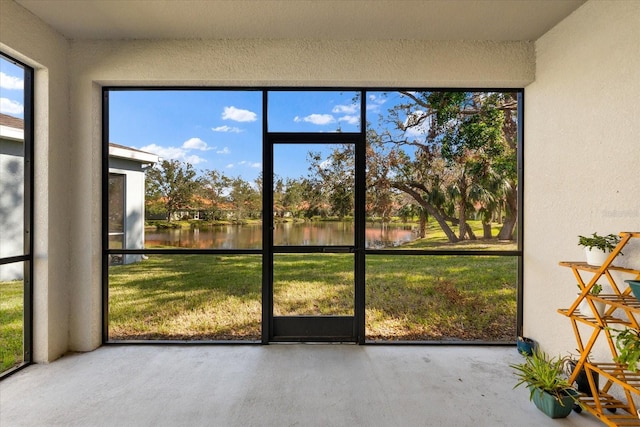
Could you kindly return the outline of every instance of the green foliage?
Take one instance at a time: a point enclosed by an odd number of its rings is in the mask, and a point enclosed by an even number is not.
[[[146,170],[146,196],[149,201],[154,201],[162,203],[167,213],[167,220],[171,221],[174,212],[188,207],[196,188],[195,178],[196,174],[191,164],[181,162],[177,160],[163,160],[163,161]]]
[[[605,236],[601,236],[594,232],[591,237],[579,236],[579,246],[583,246],[589,249],[596,248],[604,252],[612,252],[617,245],[620,241],[620,238],[614,234],[610,234]]]
[[[509,365],[514,369],[519,382],[513,388],[526,384],[530,389],[530,401],[536,389],[549,393],[559,401],[568,394],[568,391],[573,389],[564,373],[567,357],[563,358],[559,356],[555,358],[551,358],[545,353],[540,350],[535,349],[532,356],[525,356],[525,363]]]
[[[618,351],[618,356],[614,358],[617,363],[626,364],[629,371],[636,372],[638,371],[638,362],[640,359],[640,334],[637,330],[626,328],[622,331],[612,329],[613,331],[618,332],[615,336],[615,344]]]
[[[595,283],[597,284],[594,284],[590,291],[590,294],[595,296],[599,295],[602,291],[602,285]],[[581,289],[579,284],[575,285],[581,290]]]
[[[370,129],[367,134],[367,149],[368,187],[374,189],[368,193],[368,202],[374,210],[388,205],[380,195],[393,189],[404,193],[438,222],[438,226],[444,230],[450,242],[466,239],[477,239],[466,221],[480,212],[486,219],[486,223],[498,215],[505,218],[503,230],[499,233],[501,239],[512,240],[517,214],[517,158],[516,154],[517,118],[517,99],[515,94],[486,92],[414,92],[402,91],[398,93],[405,101],[395,105],[382,120],[385,124],[379,129]],[[451,223],[459,224],[458,236],[452,229]],[[382,210],[375,215],[386,216]]]

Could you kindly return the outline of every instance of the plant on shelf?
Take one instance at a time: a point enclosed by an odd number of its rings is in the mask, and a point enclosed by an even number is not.
[[[596,284],[593,285],[589,293],[590,294],[595,296],[599,295],[602,291],[603,289],[602,285],[596,283]],[[577,284],[577,286],[580,290],[581,291],[582,290],[579,284]]]
[[[615,344],[618,351],[618,356],[614,358],[616,362],[627,366],[627,370],[634,372],[638,372],[638,363],[640,359],[640,332],[634,329],[626,328],[622,331],[614,329],[610,329],[618,333],[615,336]]]
[[[605,236],[601,236],[594,232],[590,237],[579,235],[579,246],[584,246],[587,258],[587,263],[591,265],[602,265],[606,259],[609,253],[611,253],[620,241],[620,237],[614,234],[609,234]],[[621,252],[620,255],[624,255]]]
[[[595,317],[587,298],[583,298],[578,307],[580,313],[588,317]],[[606,306],[604,302],[592,300],[592,304],[593,303],[597,311],[600,316],[604,313]],[[603,289],[602,285],[595,283],[591,288],[589,292],[590,295],[597,296],[601,293]],[[581,292],[582,290],[579,284],[576,285]]]
[[[530,389],[530,400],[534,401],[537,408],[552,418],[561,418],[569,415],[577,398],[577,393],[573,388],[565,375],[564,370],[568,358],[551,358],[545,353],[540,350],[536,349],[531,356],[527,356],[524,363],[510,365],[519,380],[514,388],[524,384]]]
[[[575,378],[576,387],[578,392],[586,394],[588,396],[592,396],[592,392],[587,373],[583,365]],[[578,363],[579,356],[571,354],[566,358],[565,374],[569,377],[572,375]],[[596,387],[599,387],[599,373],[592,370],[591,373]],[[586,361],[590,362],[589,356],[587,356]],[[580,353],[578,349],[578,353]]]
[[[610,253],[617,245],[620,241],[620,238],[616,234],[611,234],[604,236],[600,236],[596,233],[593,233],[591,237],[579,236],[579,245],[589,249],[596,248],[604,252]]]

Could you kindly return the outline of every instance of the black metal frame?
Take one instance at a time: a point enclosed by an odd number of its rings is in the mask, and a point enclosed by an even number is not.
[[[361,341],[359,319],[364,319],[364,309],[363,292],[358,292],[364,285],[364,266],[361,258],[356,255],[364,253],[364,228],[357,226],[365,219],[365,203],[359,203],[358,195],[364,194],[365,163],[364,159],[366,140],[363,120],[360,132],[346,133],[306,133],[270,132],[265,128],[263,148],[264,154],[263,177],[271,177],[269,186],[265,183],[263,188],[273,188],[273,145],[278,144],[352,144],[355,148],[355,209],[354,213],[356,228],[354,232],[354,244],[340,247],[330,246],[295,246],[277,247],[273,245],[272,226],[267,227],[266,221],[273,218],[273,191],[266,192],[263,196],[263,230],[268,229],[270,236],[269,245],[264,246],[266,262],[271,275],[263,278],[263,289],[267,289],[269,302],[269,319],[263,325],[263,342],[298,341],[333,342],[357,342]],[[352,253],[354,257],[354,316],[273,316],[273,254],[278,253],[329,253],[327,252]],[[268,99],[268,93],[264,93],[265,99]],[[268,110],[263,114],[268,117]],[[359,94],[363,99],[363,93]],[[267,309],[263,304],[263,310]]]
[[[407,256],[516,256],[518,261],[517,274],[517,299],[516,330],[521,335],[523,319],[523,236],[524,142],[524,88],[406,88],[308,87],[215,87],[194,87],[188,86],[154,87],[146,86],[140,87],[104,86],[103,91],[102,118],[103,181],[102,212],[103,219],[108,217],[107,195],[109,181],[103,178],[108,175],[108,95],[110,91],[146,90],[153,91],[201,90],[208,91],[237,91],[262,92],[263,150],[263,171],[273,167],[272,142],[315,142],[319,143],[344,142],[344,138],[366,136],[366,94],[371,91],[382,92],[402,90],[430,91],[487,92],[514,92],[518,94],[518,135],[517,148],[518,202],[518,235],[517,250],[499,251],[463,250],[377,250],[364,248],[365,230],[366,178],[364,172],[366,168],[366,143],[356,143],[355,244],[353,248],[354,255],[355,293],[354,299],[355,315],[355,341],[360,344],[445,345],[511,345],[515,343],[475,341],[380,341],[366,340],[365,321],[365,265],[367,256],[388,255]],[[361,123],[360,133],[340,133],[336,134],[268,132],[268,93],[276,91],[348,91],[360,93]],[[195,343],[232,344],[254,344],[256,341],[169,341],[165,340],[143,341],[108,341],[108,257],[113,254],[209,254],[262,255],[262,325],[261,344],[267,344],[274,341],[273,290],[273,253],[292,253],[321,252],[322,248],[299,247],[273,248],[272,226],[267,226],[263,219],[273,214],[273,190],[267,190],[263,196],[263,218],[262,236],[263,248],[259,250],[240,249],[236,250],[202,249],[144,249],[108,250],[108,226],[105,220],[102,224],[103,239],[102,264],[103,290],[103,344],[152,344],[156,343],[185,344]],[[273,175],[263,172],[263,189],[273,189]],[[303,330],[306,316],[300,316]],[[292,341],[303,341],[302,337],[293,337]],[[335,336],[336,340],[340,341],[345,337]],[[326,339],[313,339],[313,341],[323,341]]]
[[[24,262],[23,297],[23,362],[19,365],[0,373],[0,379],[4,378],[31,364],[33,355],[33,250],[34,240],[33,236],[34,200],[34,81],[34,69],[26,64],[1,52],[0,57],[21,67],[24,71],[24,185],[24,203],[23,210],[24,244],[23,255],[0,258],[0,265],[20,262]]]

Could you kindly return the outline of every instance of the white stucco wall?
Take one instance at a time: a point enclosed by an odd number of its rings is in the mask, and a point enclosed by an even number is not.
[[[556,354],[574,352],[577,347],[569,320],[556,312],[557,308],[568,308],[576,295],[576,282],[570,269],[558,266],[559,261],[584,260],[582,249],[577,244],[579,235],[618,233],[622,231],[640,231],[640,1],[589,1],[536,42],[536,81],[525,88],[525,145],[524,304],[524,333],[541,343],[543,348]],[[620,262],[640,269],[640,242],[636,242],[635,249],[625,250]]]
[[[84,202],[84,210],[74,210],[72,222],[83,231],[83,241],[72,242],[71,269],[74,275],[72,287],[71,345],[73,349],[91,349],[100,333],[94,328],[101,323],[96,311],[89,308],[101,298],[100,283],[100,155],[101,125],[100,121],[101,85],[172,85],[249,86],[253,85],[280,86],[356,86],[521,87],[531,82],[534,76],[533,44],[525,42],[494,43],[489,42],[341,41],[277,40],[247,40],[221,41],[189,40],[185,41],[128,41],[72,42],[70,65],[73,72],[71,79],[71,124],[75,171],[75,205]]]
[[[589,2],[539,40],[534,43],[379,41],[233,40],[68,42],[11,0],[0,0],[0,49],[36,67],[36,224],[35,361],[50,361],[68,350],[86,351],[96,348],[101,343],[101,85],[227,85],[417,87],[526,87],[525,168],[525,333],[541,341],[546,348],[565,351],[575,348],[568,322],[554,311],[575,294],[571,273],[556,266],[559,260],[581,257],[575,236],[596,231],[604,233],[640,228],[637,167],[640,156],[638,138],[640,53],[634,41],[640,39],[637,21],[639,2]],[[600,183],[585,183],[592,173],[608,178]]]
[[[33,357],[35,361],[50,361],[60,356],[69,349],[69,260],[72,225],[69,220],[69,212],[73,209],[70,202],[72,175],[69,146],[68,59],[69,43],[48,26],[11,0],[0,0],[0,50],[35,68],[35,158],[35,197],[34,260],[34,336]]]

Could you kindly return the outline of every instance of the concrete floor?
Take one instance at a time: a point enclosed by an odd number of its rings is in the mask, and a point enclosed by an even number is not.
[[[589,414],[572,412],[567,419],[555,420],[548,418],[530,402],[526,388],[512,389],[515,380],[508,365],[523,360],[514,347],[400,346],[369,346],[318,344],[261,346],[107,346],[90,353],[69,355],[50,364],[30,366],[0,382],[0,423],[2,427],[25,426],[475,426],[598,426],[602,424]]]

